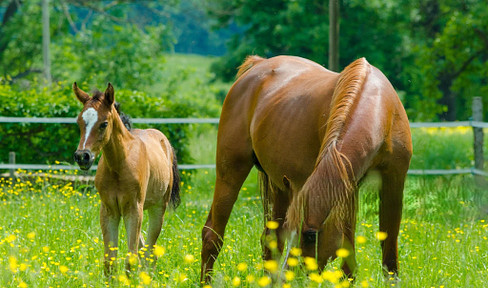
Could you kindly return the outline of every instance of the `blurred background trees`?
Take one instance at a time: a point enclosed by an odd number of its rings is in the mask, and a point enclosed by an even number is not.
[[[154,1],[119,0],[107,1],[75,0],[50,0],[51,69],[53,84],[48,87],[42,79],[42,49],[41,0],[0,0],[0,116],[75,116],[80,106],[70,96],[70,85],[75,80],[88,90],[97,87],[103,90],[107,82],[112,82],[120,94],[123,109],[134,117],[218,117],[221,101],[229,84],[219,85],[222,81],[229,83],[233,81],[236,70],[246,55],[253,54],[269,57],[281,54],[297,55],[308,58],[328,67],[329,31],[329,0],[184,0]],[[412,121],[465,120],[470,116],[471,97],[480,96],[488,102],[488,7],[485,0],[339,0],[340,12],[339,71],[358,57],[366,57],[370,63],[382,70],[396,88]],[[16,143],[16,135],[30,135],[30,141],[41,141],[31,135],[41,135],[41,130],[54,128],[15,128],[0,124],[0,150]],[[176,53],[206,55],[205,59],[214,62],[207,73],[198,59],[182,55],[175,58],[181,65],[167,59]],[[173,133],[174,141],[181,141],[187,128],[173,128],[166,133]],[[67,137],[65,145],[61,149],[70,150],[73,141]],[[180,150],[183,155],[186,147],[183,141]],[[46,155],[58,155],[52,151],[45,151]]]

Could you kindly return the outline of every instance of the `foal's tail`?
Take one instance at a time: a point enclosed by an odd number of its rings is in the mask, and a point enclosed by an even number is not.
[[[175,209],[179,206],[181,202],[180,195],[180,180],[181,180],[177,163],[177,157],[175,152],[173,149],[172,173],[173,175],[173,180],[170,198],[170,202],[173,208],[174,209]]]

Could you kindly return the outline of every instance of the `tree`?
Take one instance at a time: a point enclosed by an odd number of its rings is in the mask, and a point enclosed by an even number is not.
[[[257,0],[212,0],[209,14],[219,20],[219,27],[227,27],[235,23],[243,28],[243,32],[235,35],[229,43],[229,53],[219,62],[215,65],[215,69],[224,79],[231,80],[235,74],[235,69],[247,54],[259,54],[267,57],[283,54],[290,54],[304,57],[330,68],[328,57],[329,51],[329,11],[328,2],[312,0],[277,0],[271,1]],[[404,63],[405,57],[402,35],[395,31],[402,29],[406,18],[401,8],[403,1],[366,1],[345,0],[338,1],[341,7],[341,40],[339,46],[339,61],[338,70],[360,57],[365,57],[374,65],[378,67],[391,77],[395,85],[402,88],[402,82],[396,76]]]
[[[414,51],[416,55],[415,66],[422,68],[418,71],[409,70],[418,83],[419,92],[413,102],[412,108],[425,111],[419,116],[424,119],[432,119],[438,117],[442,120],[452,121],[458,119],[466,119],[471,115],[470,106],[472,96],[485,95],[488,90],[488,61],[488,8],[483,1],[466,0],[462,1],[447,1],[431,0],[425,5],[413,10],[419,15],[417,22],[412,26],[414,34],[411,38],[417,39]],[[430,107],[427,111],[424,107]],[[487,96],[483,99],[488,100]]]
[[[339,13],[340,9],[338,0],[329,0],[329,69],[333,71],[338,71],[339,65]]]

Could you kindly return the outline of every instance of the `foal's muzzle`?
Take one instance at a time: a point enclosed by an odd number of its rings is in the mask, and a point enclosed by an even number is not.
[[[92,165],[95,159],[95,157],[93,153],[89,150],[77,150],[74,154],[74,161],[79,165],[80,169],[85,170],[89,170]]]

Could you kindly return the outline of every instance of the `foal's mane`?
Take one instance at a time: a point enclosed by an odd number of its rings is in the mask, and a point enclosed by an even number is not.
[[[114,105],[115,108],[121,120],[126,128],[130,131],[132,128],[132,122],[130,116],[124,113],[120,110],[120,106],[121,106],[119,102],[115,102]],[[104,93],[98,90],[94,90],[96,91],[93,91],[93,95],[92,99],[94,99],[100,101],[103,99],[104,95]]]
[[[338,216],[342,222],[354,212],[354,192],[356,185],[350,161],[346,156],[337,149],[337,144],[346,125],[346,121],[352,112],[355,103],[359,96],[369,70],[369,64],[365,58],[360,58],[349,65],[342,71],[336,84],[332,98],[330,111],[325,136],[322,142],[318,158],[317,158],[314,171],[307,180],[303,187],[294,198],[288,210],[286,224],[289,228],[295,230],[299,228],[305,215],[321,223],[331,214]]]

